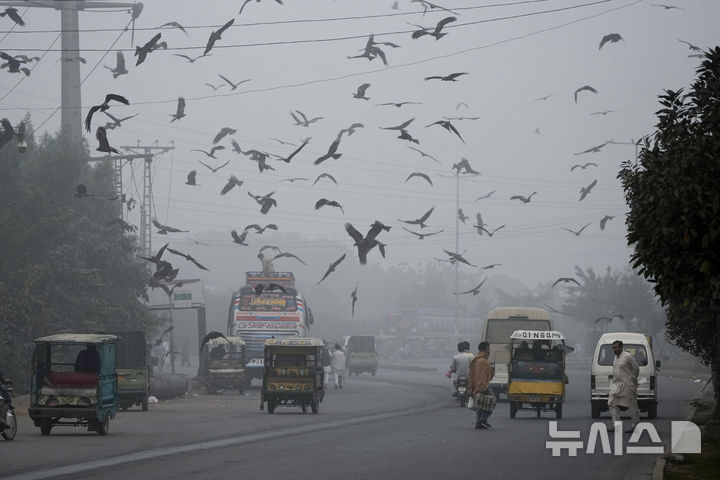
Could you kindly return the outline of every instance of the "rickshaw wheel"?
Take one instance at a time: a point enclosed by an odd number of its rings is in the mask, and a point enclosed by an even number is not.
[[[318,414],[319,410],[319,400],[315,398],[314,398],[312,403],[311,406],[311,410],[313,414]]]
[[[108,433],[109,429],[109,416],[105,414],[102,421],[98,423],[97,428],[97,433],[100,435],[105,435]]]
[[[537,419],[538,418],[542,417],[541,416],[541,410],[538,408],[536,412]]]
[[[267,410],[269,414],[275,413],[274,412],[276,407],[276,403],[275,400],[268,400],[267,403]]]
[[[304,405],[301,405],[302,412],[305,413],[307,412],[307,405],[303,404]]]
[[[49,435],[53,427],[51,419],[47,418],[43,418],[41,419],[40,420],[40,425],[39,425],[42,435]]]
[[[146,394],[141,401],[141,405],[142,411],[148,411],[148,399]]]
[[[5,440],[10,441],[14,439],[16,435],[17,431],[17,421],[14,414],[11,409],[6,416],[5,420],[9,427],[2,431],[1,435]]]
[[[561,403],[558,403],[555,405],[556,419],[559,419],[558,420],[562,418],[562,405]]]
[[[510,406],[510,418],[516,418],[516,415],[518,410],[518,406],[516,402],[511,402],[513,401],[509,402]]]

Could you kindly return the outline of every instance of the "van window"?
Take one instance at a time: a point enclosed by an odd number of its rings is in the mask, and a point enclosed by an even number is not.
[[[512,318],[510,319],[489,319],[487,322],[485,341],[494,344],[506,344],[510,343],[510,338],[515,330],[529,330],[538,331],[551,330],[551,324],[549,320],[543,319]]]
[[[647,366],[648,364],[648,358],[646,349],[644,345],[636,344],[624,344],[623,349],[633,356],[640,367]],[[613,366],[614,355],[611,344],[605,344],[601,346],[598,357],[598,364],[602,366]]]

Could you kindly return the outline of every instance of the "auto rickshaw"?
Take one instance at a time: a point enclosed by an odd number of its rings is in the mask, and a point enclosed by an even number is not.
[[[229,389],[237,390],[240,395],[244,394],[245,380],[245,342],[239,337],[231,337],[219,336],[207,340],[202,346],[200,353],[202,369],[201,374],[204,378],[208,394],[212,394]]]
[[[110,419],[115,417],[119,406],[118,382],[115,368],[117,336],[105,334],[57,334],[36,339],[32,362],[33,371],[31,385],[29,415],[43,435],[49,435],[55,425],[74,426],[86,426],[88,431],[94,431],[101,435],[108,434]]]
[[[565,346],[565,338],[561,332],[555,331],[539,331],[517,330],[511,335],[510,348],[510,362],[508,366],[508,400],[510,407],[510,417],[515,418],[518,410],[534,410],[539,418],[542,411],[554,411],[557,419],[562,418],[562,405],[564,400],[567,377],[565,373],[565,355],[567,351],[573,349]]]
[[[116,346],[116,369],[118,376],[118,388],[120,403],[120,408],[124,411],[134,405],[139,405],[143,411],[148,411],[149,383],[149,370],[147,362],[149,350],[144,331],[113,331],[108,333],[118,336],[119,340]]]
[[[267,401],[267,411],[272,414],[277,406],[301,407],[304,414],[309,406],[313,414],[318,414],[320,403],[324,399],[323,376],[323,351],[324,345],[321,339],[313,338],[294,337],[292,338],[271,339],[265,340],[264,353],[264,369],[260,409],[262,410]]]

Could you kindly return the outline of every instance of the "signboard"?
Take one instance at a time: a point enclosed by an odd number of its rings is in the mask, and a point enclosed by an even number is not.
[[[512,333],[511,339],[532,340],[563,340],[565,339],[564,335],[560,332],[556,331],[543,331],[521,330],[517,330]]]
[[[243,295],[240,299],[239,310],[244,311],[270,312],[279,311],[295,311],[297,308],[295,297],[291,295],[281,295],[273,294],[267,295],[263,294],[258,296],[254,295]]]
[[[189,290],[179,290],[173,291],[173,308],[192,308],[192,292]]]
[[[203,282],[198,279],[178,279],[167,284],[169,288],[181,282],[182,286],[175,287],[173,294],[173,309],[185,309],[205,307]],[[167,310],[169,307],[169,299],[165,291],[160,288],[148,288],[148,301],[146,305],[149,310]]]

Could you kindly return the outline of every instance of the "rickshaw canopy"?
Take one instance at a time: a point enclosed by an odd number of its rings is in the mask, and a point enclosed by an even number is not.
[[[86,344],[91,343],[95,344],[110,343],[116,343],[120,340],[119,336],[107,334],[82,334],[64,333],[62,334],[58,334],[41,337],[34,340],[35,344],[44,343],[56,343],[79,344]]]

